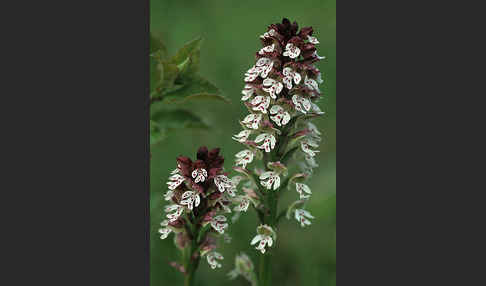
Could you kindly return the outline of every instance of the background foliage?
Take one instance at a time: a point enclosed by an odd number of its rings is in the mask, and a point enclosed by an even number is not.
[[[275,259],[280,263],[274,266],[274,285],[293,285],[320,286],[335,285],[336,257],[336,217],[335,213],[336,191],[336,130],[336,49],[335,0],[266,1],[256,0],[237,1],[211,0],[200,1],[178,0],[151,0],[151,30],[161,37],[170,55],[174,55],[185,43],[200,36],[204,38],[201,49],[199,73],[220,89],[222,95],[230,99],[232,104],[222,101],[191,100],[180,104],[177,108],[194,111],[211,129],[181,129],[169,134],[165,140],[152,146],[151,183],[151,286],[182,285],[182,275],[168,265],[169,261],[178,260],[178,253],[170,239],[160,240],[156,231],[163,216],[162,207],[166,203],[161,196],[167,189],[165,183],[170,173],[176,166],[175,157],[179,155],[195,156],[198,146],[221,147],[226,161],[225,166],[228,171],[234,163],[234,155],[243,146],[230,138],[241,129],[238,122],[248,113],[240,100],[244,73],[254,62],[254,53],[261,48],[259,37],[269,24],[279,22],[284,17],[297,21],[300,26],[313,26],[319,42],[317,54],[328,57],[328,62],[322,61],[318,65],[326,82],[320,87],[324,92],[324,98],[318,104],[328,115],[314,122],[325,135],[317,159],[319,166],[309,184],[314,193],[307,207],[316,218],[312,226],[303,229],[294,221],[284,221],[281,225],[278,239],[279,249]],[[222,269],[211,270],[205,262],[200,265],[196,285],[248,285],[245,280],[228,281],[225,274],[233,268],[234,255],[243,250],[257,263],[258,253],[248,245],[254,235],[257,222],[254,212],[250,211],[241,217],[235,225],[230,225],[229,232],[233,238],[232,244],[222,244],[220,249],[225,258]],[[297,194],[289,192],[285,197],[289,200],[297,198]]]

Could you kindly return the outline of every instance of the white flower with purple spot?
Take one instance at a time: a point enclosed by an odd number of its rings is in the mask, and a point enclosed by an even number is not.
[[[308,199],[312,193],[310,188],[305,184],[301,183],[296,183],[296,190],[299,194],[300,195],[300,199]],[[309,195],[306,195],[307,193]],[[305,192],[306,194],[304,194]]]
[[[248,114],[242,122],[247,128],[256,129],[258,129],[259,125],[260,122],[262,118],[262,114]]]
[[[309,78],[308,79],[307,75],[304,81],[305,86],[312,90],[319,91],[318,83],[313,79]]]
[[[296,46],[292,43],[288,43],[286,46],[284,53],[283,51],[283,56],[285,56],[289,57],[293,59],[297,58],[300,54],[301,50]]]
[[[303,227],[307,225],[311,225],[311,221],[308,219],[314,219],[314,216],[313,216],[307,211],[303,209],[296,209],[295,212],[295,218],[301,225],[301,227]]]
[[[260,58],[256,63],[256,68],[259,72],[259,74],[262,78],[266,78],[273,68],[274,63],[271,59],[267,58]]]
[[[241,143],[244,143],[248,138],[251,133],[251,131],[249,130],[242,130],[242,131],[232,137],[232,139],[233,139]]]
[[[252,162],[254,157],[254,153],[250,150],[246,149],[248,150],[243,150],[239,152],[235,155],[236,157],[236,165],[240,165],[244,168],[246,168],[246,165]]]
[[[169,214],[166,215],[166,218],[167,216],[169,222],[173,222],[177,220],[181,215],[184,209],[184,207],[176,204],[174,204],[165,207],[165,212]],[[174,211],[173,213],[168,213],[170,212],[171,212]]]
[[[221,268],[222,265],[215,259],[222,260],[225,258],[219,253],[214,251],[207,254],[207,261],[211,268],[213,269],[217,268]]]
[[[238,205],[234,207],[234,211],[241,212],[246,212],[249,206],[250,202],[249,198],[245,196],[241,196],[236,200],[240,202],[239,203]]]
[[[251,102],[252,106],[253,105],[252,109],[255,111],[259,111],[265,114],[266,114],[271,100],[270,101],[270,97],[266,96],[256,96]]]
[[[196,179],[195,180],[195,183],[204,182],[206,179],[208,175],[206,170],[202,168],[198,168],[198,169],[193,170],[192,174],[192,178]]]
[[[266,53],[270,53],[274,51],[275,49],[275,44],[271,44],[273,45],[266,46],[259,50],[261,51],[257,52],[261,55],[264,55]]]
[[[263,82],[263,86],[262,90],[268,92],[273,99],[276,99],[276,95],[280,93],[281,92],[283,88],[283,84],[275,80],[270,78],[266,78]]]
[[[164,195],[164,199],[167,201],[171,200],[174,194],[175,193],[171,190],[168,190]]]
[[[168,188],[171,190],[173,190],[177,188],[181,183],[185,181],[185,178],[182,176],[178,174],[175,174],[170,177],[169,178],[169,182],[167,182]]]
[[[181,198],[180,204],[183,205],[187,206],[188,209],[191,210],[195,207],[199,206],[200,202],[200,197],[198,193],[194,191],[188,191],[184,192]]]
[[[258,146],[259,149],[264,149],[267,153],[271,151],[275,147],[276,141],[275,137],[271,134],[267,133],[263,133],[259,135],[258,135],[255,140],[255,143],[259,143],[263,141],[262,145]]]
[[[299,95],[296,94],[292,96],[292,102],[294,103],[295,107],[296,110],[301,112],[305,114],[305,113],[311,109],[311,104],[310,100]]]
[[[299,84],[301,80],[301,75],[298,73],[294,71],[289,67],[287,67],[283,69],[283,76],[284,74],[283,82],[289,90],[292,89],[293,85],[292,84],[292,80],[295,84]]]
[[[290,120],[291,118],[290,114],[286,111],[281,106],[277,105],[273,105],[270,110],[270,114],[274,115],[269,118],[274,121],[278,126],[283,126],[287,124]]]
[[[223,234],[225,229],[228,227],[228,224],[226,223],[227,219],[226,217],[222,215],[218,215],[212,219],[210,223],[212,228],[218,232],[218,233]]]
[[[266,246],[271,247],[273,244],[273,242],[276,238],[275,232],[273,230],[270,226],[266,225],[260,225],[257,229],[257,234],[252,240],[250,244],[253,245],[257,243],[259,243],[258,244],[256,248],[258,250],[263,254],[264,254],[266,250],[265,248]]]
[[[308,139],[306,139],[301,141],[301,150],[309,156],[313,157],[320,151],[310,149],[310,147],[317,148],[319,147],[317,142],[313,141],[315,140]]]
[[[307,38],[310,43],[315,44],[319,44],[319,42],[316,37],[313,37],[308,35]]]
[[[276,32],[274,29],[273,29],[269,30],[270,31],[264,33],[264,34],[259,37],[263,39],[264,39],[276,36],[277,33]]]
[[[246,101],[247,100],[253,95],[255,91],[255,87],[249,84],[246,84],[244,88],[241,93],[243,94],[242,98],[241,99],[242,101]]]
[[[233,188],[233,184],[232,182],[227,176],[223,175],[219,175],[214,178],[214,182],[218,189],[221,193],[225,192],[225,191]]]
[[[263,173],[259,176],[259,177],[261,185],[265,187],[267,189],[272,189],[272,184],[273,186],[273,190],[275,190],[279,188],[280,184],[280,179],[279,174],[273,171],[268,171]]]

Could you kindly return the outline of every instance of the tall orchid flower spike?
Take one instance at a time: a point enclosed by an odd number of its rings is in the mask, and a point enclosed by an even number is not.
[[[291,218],[293,214],[301,226],[310,225],[313,216],[304,208],[312,193],[309,186],[305,182],[310,178],[313,168],[317,167],[316,158],[319,151],[320,131],[310,121],[324,114],[316,103],[322,95],[318,85],[322,83],[321,74],[316,65],[322,58],[317,55],[315,45],[320,43],[314,35],[312,27],[299,28],[296,22],[291,23],[287,18],[280,23],[272,24],[260,38],[263,47],[255,52],[255,63],[245,74],[242,100],[251,113],[240,122],[244,129],[232,138],[246,147],[236,154],[234,170],[244,175],[243,189],[246,194],[245,201],[239,196],[234,197],[242,204],[233,209],[237,211],[246,211],[251,204],[258,214],[260,225],[257,230],[257,234],[251,242],[261,254],[260,268],[258,286],[269,286],[270,274],[270,257],[267,252],[275,251],[278,225],[283,217]],[[298,193],[288,192],[284,194],[295,196],[295,201],[287,206],[278,205],[284,188],[295,189]]]
[[[164,196],[171,204],[165,206],[166,219],[162,222],[159,231],[160,239],[166,239],[171,233],[175,234],[174,244],[181,250],[182,258],[181,263],[172,262],[172,264],[185,275],[185,285],[193,285],[194,276],[199,264],[201,257],[206,256],[209,266],[213,269],[222,267],[218,261],[223,259],[222,255],[216,251],[218,238],[228,241],[229,236],[225,233],[229,226],[227,219],[224,214],[231,211],[232,206],[241,207],[241,199],[235,193],[240,177],[228,178],[223,170],[224,158],[219,155],[219,147],[209,151],[205,146],[198,149],[195,161],[183,156],[177,157],[177,169],[171,172],[168,184],[169,190]]]

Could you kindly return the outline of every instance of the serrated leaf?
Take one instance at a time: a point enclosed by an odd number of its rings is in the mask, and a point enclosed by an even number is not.
[[[220,95],[220,90],[215,86],[207,80],[199,76],[194,76],[191,82],[186,83],[183,87],[172,92],[164,93],[164,101],[167,103],[181,103],[193,99],[216,99],[225,101],[229,103],[230,101],[225,97]]]

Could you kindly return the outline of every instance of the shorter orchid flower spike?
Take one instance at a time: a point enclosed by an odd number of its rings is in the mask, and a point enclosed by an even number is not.
[[[217,262],[217,260],[215,259],[222,260],[225,258],[219,253],[214,251],[207,254],[207,261],[211,268],[213,269],[217,268],[221,268],[221,264]]]
[[[233,136],[232,139],[233,139],[241,143],[246,142],[248,138],[251,133],[251,130],[242,130],[242,131],[238,133],[239,134]]]
[[[254,157],[254,153],[250,150],[246,149],[248,150],[243,150],[239,152],[235,155],[236,157],[236,165],[241,165],[245,169],[247,164],[252,162]]]
[[[292,96],[292,101],[295,106],[295,109],[305,114],[307,110],[308,112],[311,108],[311,103],[308,99],[303,97],[296,94]]]
[[[204,182],[208,175],[206,170],[201,168],[199,169],[195,169],[192,173],[192,178],[195,178],[195,183]]]
[[[265,187],[267,189],[272,189],[272,184],[273,186],[273,190],[275,190],[279,188],[280,184],[280,179],[279,174],[273,171],[267,171],[260,175],[259,179],[261,180],[261,185]]]
[[[291,117],[290,115],[285,109],[278,105],[273,105],[270,110],[270,114],[274,114],[274,116],[270,116],[270,119],[275,122],[278,126],[283,126],[287,124],[290,121]]]
[[[242,122],[247,128],[256,129],[258,129],[262,118],[262,114],[248,114]]]
[[[273,243],[276,238],[276,234],[275,233],[271,227],[267,225],[260,225],[257,229],[257,234],[252,240],[250,244],[253,245],[259,242],[256,248],[258,250],[263,254],[264,254],[266,250],[265,248],[266,246],[270,247],[274,244]]]
[[[168,188],[171,190],[173,190],[177,188],[181,183],[185,181],[185,178],[182,176],[178,174],[175,174],[170,177],[169,178],[169,182],[167,182]]]
[[[305,184],[301,183],[296,183],[296,191],[299,193],[301,201],[303,199],[308,199],[312,193],[310,188]],[[306,193],[310,195],[306,195],[303,193]]]
[[[255,140],[255,143],[258,143],[263,141],[263,144],[257,147],[260,149],[264,149],[267,153],[271,151],[271,150],[275,148],[276,141],[275,137],[271,134],[267,133],[263,133],[259,135],[258,135]]]
[[[193,191],[188,191],[184,192],[181,198],[183,199],[180,202],[181,205],[186,205],[189,210],[192,210],[194,206],[195,207],[199,206],[200,202],[200,197],[198,193]]]
[[[283,52],[283,56],[285,56],[289,57],[293,59],[297,58],[300,54],[301,50],[296,46],[292,43],[288,43],[285,48],[285,51]]]
[[[311,223],[309,219],[314,219],[314,216],[313,216],[307,211],[303,209],[296,209],[295,212],[295,218],[301,225],[301,227],[303,227],[307,225],[311,225]]]
[[[212,219],[210,223],[212,228],[218,232],[218,233],[223,234],[225,229],[228,227],[228,224],[226,223],[227,219],[226,217],[222,215],[218,215]]]

